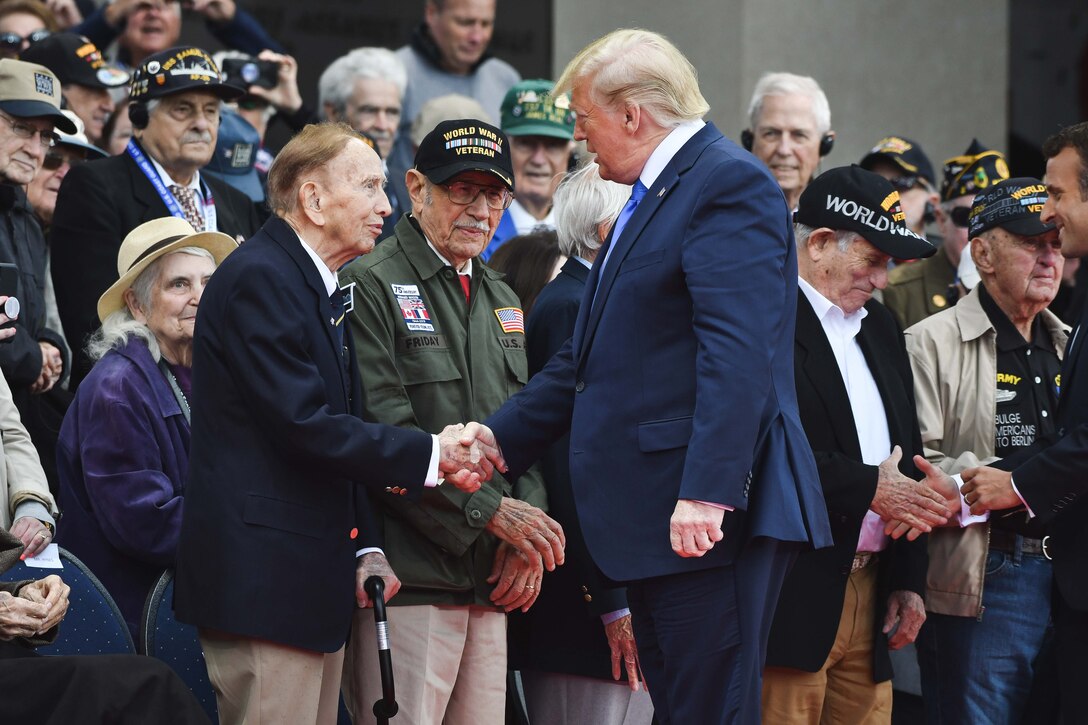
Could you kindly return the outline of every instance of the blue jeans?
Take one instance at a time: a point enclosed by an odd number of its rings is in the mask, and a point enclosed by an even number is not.
[[[1035,661],[1050,626],[1052,579],[1051,562],[1042,556],[1022,554],[1018,549],[1016,553],[988,552],[983,593],[983,618],[929,614],[918,639],[917,648],[928,725],[1015,725],[1020,722],[1032,685]]]

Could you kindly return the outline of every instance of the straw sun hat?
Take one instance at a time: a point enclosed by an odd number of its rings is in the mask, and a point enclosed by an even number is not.
[[[123,295],[145,269],[158,258],[184,247],[200,247],[211,253],[217,265],[238,246],[234,239],[220,232],[196,232],[187,220],[171,216],[146,222],[133,229],[125,238],[118,251],[118,269],[119,279],[100,297],[97,308],[100,321],[104,321],[109,315],[125,306]]]

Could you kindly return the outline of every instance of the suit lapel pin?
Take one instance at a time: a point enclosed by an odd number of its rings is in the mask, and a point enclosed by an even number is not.
[[[665,194],[666,189],[663,186],[659,191],[657,196],[660,198]]]

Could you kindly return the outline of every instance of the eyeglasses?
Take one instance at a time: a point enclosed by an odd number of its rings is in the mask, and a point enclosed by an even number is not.
[[[487,206],[494,210],[504,210],[508,208],[514,199],[513,193],[504,188],[489,186],[483,186],[467,182],[455,182],[451,184],[439,184],[445,189],[449,199],[452,203],[465,206],[473,204],[480,195],[484,195]]]
[[[69,153],[68,154],[55,151],[51,151],[44,156],[42,167],[45,171],[54,171],[60,168],[66,163],[71,167],[79,165],[85,162],[87,158]]]
[[[59,137],[53,132],[49,130],[40,130],[30,125],[12,119],[4,114],[0,114],[0,117],[8,124],[15,135],[20,138],[25,139],[32,139],[36,133],[40,136],[39,142],[43,148],[51,148],[59,141]]]
[[[24,42],[29,46],[51,35],[49,30],[44,28],[33,32],[24,37],[12,32],[0,33],[0,51],[4,51],[18,53],[23,47]]]
[[[954,225],[961,228],[967,228],[969,225],[970,207],[962,206],[954,207],[950,210],[950,217]]]
[[[903,176],[891,177],[888,180],[896,191],[904,192],[914,188],[917,184],[920,177],[915,175],[901,175]]]

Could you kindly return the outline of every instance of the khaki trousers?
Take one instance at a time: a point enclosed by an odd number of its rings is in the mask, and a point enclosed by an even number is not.
[[[890,725],[892,706],[892,682],[874,683],[872,674],[873,652],[873,637],[876,613],[876,565],[870,565],[851,574],[847,584],[843,607],[835,641],[826,662],[818,672],[812,673],[789,668],[768,667],[764,669],[762,694],[763,724],[768,725]]]
[[[506,614],[486,607],[417,605],[388,608],[388,624],[398,711],[395,722],[401,725],[503,725],[505,716],[506,673]],[[382,696],[375,629],[372,610],[357,610],[344,664],[343,686],[345,703],[356,725],[374,723],[372,704]]]
[[[314,723],[318,725],[336,725],[344,648],[329,654],[299,649],[263,640],[248,638],[206,629],[199,629],[199,638],[204,651],[209,677],[216,693],[220,725],[295,725]]]

